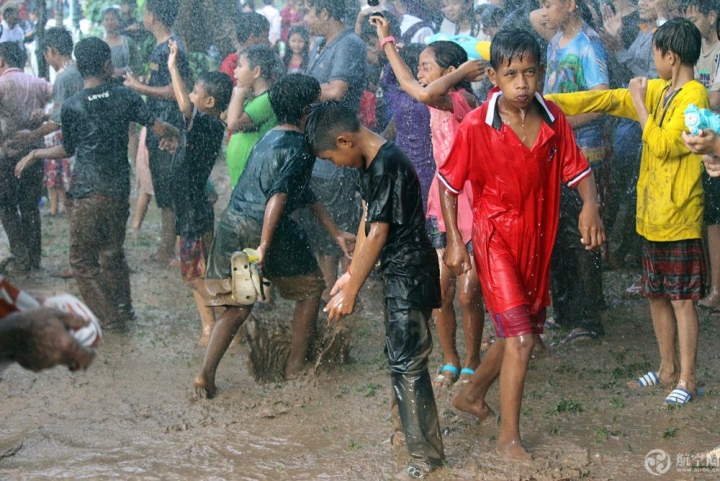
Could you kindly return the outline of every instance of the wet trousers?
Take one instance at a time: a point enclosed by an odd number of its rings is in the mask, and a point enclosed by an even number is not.
[[[559,226],[551,262],[551,293],[554,319],[559,324],[570,329],[583,328],[601,335],[603,331],[600,313],[604,306],[602,287],[602,260],[600,250],[587,251],[580,241],[581,237],[578,227],[578,219],[583,203],[578,192],[563,185],[561,191]]]
[[[430,471],[441,466],[445,460],[435,400],[428,368],[428,358],[432,348],[432,341],[428,325],[432,310],[419,310],[410,306],[405,300],[385,298],[385,311],[386,353],[391,371],[391,379],[393,391],[412,464],[419,464]]]
[[[134,317],[130,291],[129,270],[123,248],[129,211],[129,200],[95,196],[87,198],[74,199],[70,220],[70,261],[80,293],[84,301],[100,320],[103,328],[111,330],[124,330],[127,322]]]
[[[0,221],[8,237],[11,253],[18,265],[24,269],[39,268],[41,261],[41,223],[39,206],[44,180],[43,163],[38,163],[26,169],[20,179],[16,178],[14,174],[14,167],[21,158],[5,158],[0,160]]]

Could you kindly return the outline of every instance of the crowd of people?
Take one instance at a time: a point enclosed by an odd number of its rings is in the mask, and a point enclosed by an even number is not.
[[[331,321],[353,313],[360,290],[375,267],[383,284],[386,348],[400,429],[396,434],[412,457],[404,476],[413,480],[442,467],[445,458],[433,392],[459,386],[452,405],[483,420],[494,413],[484,400],[489,387],[499,379],[501,418],[498,452],[512,458],[527,458],[519,427],[524,382],[531,353],[544,351],[544,329],[566,332],[561,344],[581,344],[604,335],[602,270],[628,266],[641,274],[628,292],[647,296],[660,354],[660,367],[628,382],[628,387],[670,386],[665,403],[684,405],[697,398],[698,309],[720,311],[720,141],[710,128],[690,136],[685,121],[686,108],[720,108],[720,0],[496,0],[478,5],[472,0],[385,0],[372,6],[353,0],[288,0],[280,11],[271,0],[239,3],[234,17],[235,43],[216,71],[193,72],[181,38],[172,28],[179,9],[177,0],[146,0],[141,27],[128,0],[103,12],[104,38],[90,37],[76,42],[63,26],[46,30],[37,49],[56,73],[53,85],[26,72],[25,35],[18,31],[20,5],[5,3],[0,38],[0,216],[12,255],[0,264],[0,289],[41,267],[41,198],[46,187],[52,216],[68,211],[70,228],[69,275],[106,331],[130,332],[135,317],[124,245],[130,211],[131,173],[137,173],[139,196],[132,228],[139,231],[151,194],[162,212],[161,243],[151,260],[164,267],[177,266],[197,305],[206,353],[193,387],[204,398],[217,396],[216,370],[234,337],[253,309],[272,309],[274,294],[295,302],[286,379],[297,377],[304,370],[313,329],[321,307]],[[44,311],[12,314],[0,322],[0,330],[60,353],[34,364],[3,340],[0,357],[37,369],[61,363],[86,368],[93,357],[70,340],[32,342],[32,326],[71,326],[80,321]],[[223,149],[232,195],[215,220],[216,193],[209,176]],[[432,377],[428,365],[433,321],[444,361]],[[143,60],[132,39],[142,29],[156,40],[149,58]],[[456,305],[463,325],[465,356],[458,353]],[[266,281],[239,274],[253,263]],[[485,312],[493,323],[494,336],[483,338]],[[490,41],[489,57],[482,59],[477,44]],[[249,302],[237,293],[250,284]]]

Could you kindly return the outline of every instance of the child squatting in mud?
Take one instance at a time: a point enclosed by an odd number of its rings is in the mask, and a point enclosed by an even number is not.
[[[531,34],[520,30],[501,31],[493,40],[488,74],[495,87],[484,104],[466,116],[458,131],[446,163],[439,167],[438,175],[441,182],[441,206],[447,229],[448,246],[443,260],[458,276],[470,269],[471,262],[457,225],[457,198],[468,180],[473,189],[473,236],[474,256],[486,305],[494,324],[498,340],[491,346],[469,384],[453,398],[453,405],[458,409],[475,415],[482,421],[493,413],[484,401],[488,389],[499,376],[502,420],[498,440],[498,453],[514,458],[527,459],[529,455],[522,446],[519,431],[519,418],[524,384],[535,335],[543,333],[546,307],[549,303],[549,267],[558,224],[561,183],[577,188],[584,203],[577,223],[587,250],[598,249],[605,240],[604,226],[600,217],[593,171],[575,142],[572,129],[567,119],[557,106],[544,100],[538,91],[540,47]]]

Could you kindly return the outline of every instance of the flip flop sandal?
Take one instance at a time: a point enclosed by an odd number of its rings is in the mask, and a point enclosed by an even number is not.
[[[675,388],[666,398],[664,402],[670,405],[685,405],[693,401],[693,397],[690,392],[684,389],[680,388]]]
[[[446,364],[441,367],[438,371],[438,375],[433,382],[433,387],[441,387],[448,388],[457,382],[460,372],[458,368],[451,364]],[[443,376],[443,372],[450,372],[452,375],[452,377]]]
[[[556,321],[553,317],[549,317],[545,320],[544,325],[545,329],[552,331],[560,329],[561,327]]]
[[[466,367],[460,371],[460,376],[458,381],[457,384],[460,384],[465,385],[470,383],[471,379],[474,375],[476,370]]]
[[[566,337],[560,342],[560,345],[564,346],[576,343],[576,342],[581,341],[594,340],[599,336],[596,332],[583,329],[581,330],[574,330]]]
[[[661,384],[661,381],[659,377],[656,372],[651,371],[638,378],[637,381],[640,387],[644,388],[653,386]]]

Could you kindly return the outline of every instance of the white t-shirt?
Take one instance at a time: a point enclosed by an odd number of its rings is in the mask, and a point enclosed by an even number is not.
[[[1,20],[0,24],[2,28],[2,33],[0,36],[0,43],[5,42],[16,42],[22,45],[24,38],[24,32],[20,25],[16,24],[14,28],[11,29],[8,25],[5,20]]]
[[[412,37],[411,39],[411,43],[426,43],[426,39],[434,34],[433,30],[429,27],[426,26],[418,29]],[[400,26],[401,34],[404,35],[407,30],[417,23],[423,21],[419,18],[408,14],[404,14]]]
[[[280,13],[278,9],[271,5],[266,5],[261,8],[256,10],[257,13],[261,14],[266,17],[270,25],[269,34],[269,40],[273,45],[280,39],[281,35],[281,18]]]
[[[720,41],[717,41],[707,53],[701,51],[701,53],[695,68],[695,79],[702,83],[710,91],[720,91],[720,77],[718,74],[720,63],[718,61],[720,57]]]

